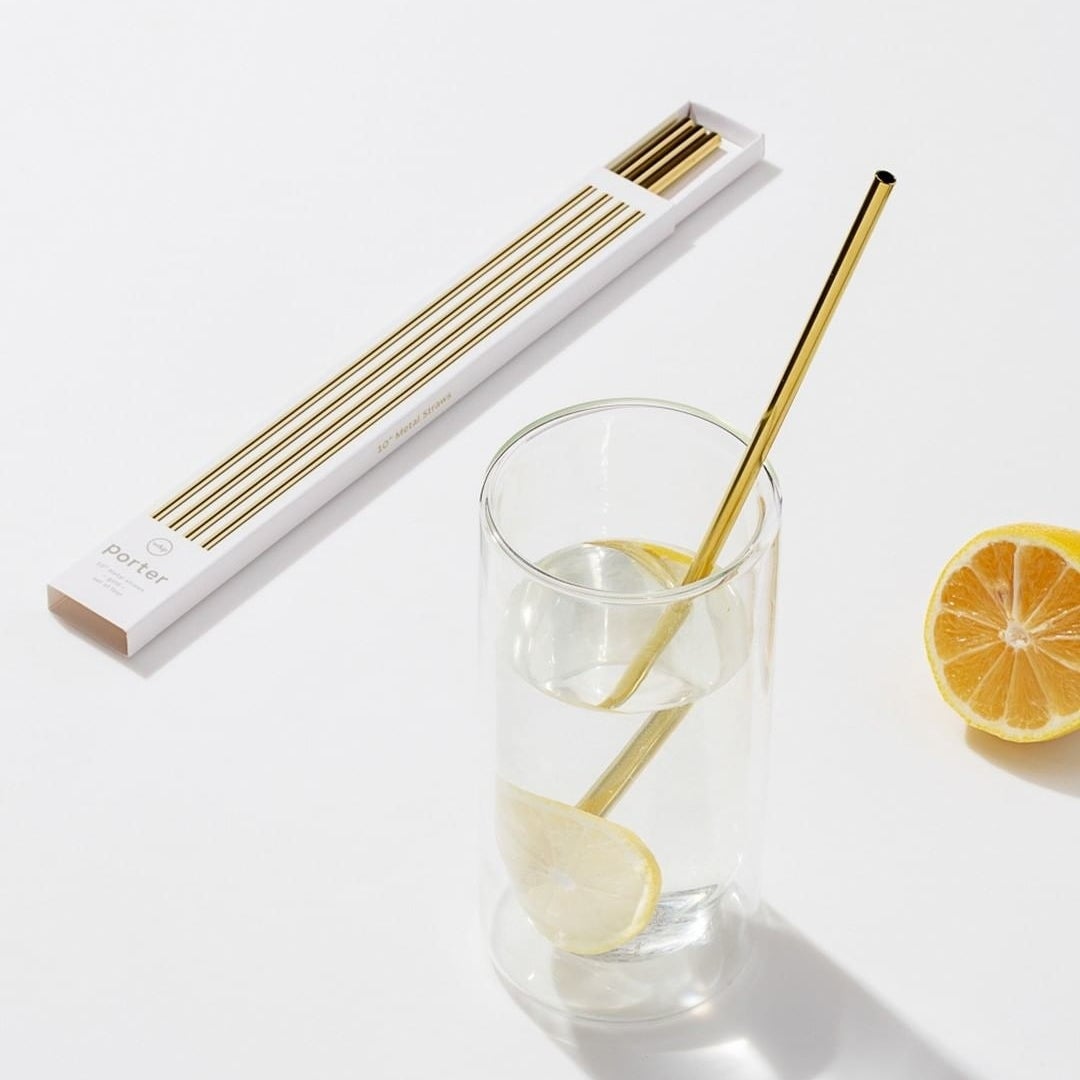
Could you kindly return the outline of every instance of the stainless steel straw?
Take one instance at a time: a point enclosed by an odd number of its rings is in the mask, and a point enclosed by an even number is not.
[[[685,586],[712,574],[715,562],[755,482],[813,358],[822,337],[896,180],[890,172],[878,171],[875,176],[815,306],[714,517],[682,581]],[[689,704],[653,713],[577,804],[579,809],[598,815],[607,813],[689,711]],[[604,708],[617,708],[632,696],[685,620],[690,610],[689,600],[670,606],[643,647],[630,663],[611,694],[600,705]]]
[[[161,506],[152,517],[207,549],[215,547],[467,352],[637,223],[644,215],[616,197],[590,186],[582,189],[344,369]],[[611,170],[654,193],[665,191],[720,148],[720,136],[697,123],[690,115],[681,115],[660,126],[610,165]]]

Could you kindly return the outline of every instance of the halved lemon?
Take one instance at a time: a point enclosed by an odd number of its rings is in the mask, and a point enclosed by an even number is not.
[[[925,644],[933,672],[943,697],[970,725],[1011,741],[1026,742],[1052,739],[1080,728],[1080,532],[1042,525],[1022,524],[991,529],[974,538],[953,557],[938,580],[929,605],[925,626]]]
[[[608,952],[637,936],[650,923],[660,895],[661,876],[658,864],[646,845],[631,831],[611,821],[500,781],[497,794],[497,837],[500,851],[520,904],[538,931],[560,949],[584,956]]]

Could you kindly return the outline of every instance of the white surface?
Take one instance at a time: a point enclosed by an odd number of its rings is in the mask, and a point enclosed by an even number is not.
[[[0,1074],[20,1080],[338,1077],[694,1078],[1073,1077],[1078,1069],[1080,738],[1023,750],[968,736],[935,694],[921,651],[922,608],[941,564],[978,528],[1021,518],[1080,525],[1075,462],[1079,254],[1076,28],[1067,5],[768,3],[634,5],[99,3],[0,7],[0,208],[4,603],[0,759]],[[634,393],[694,402],[746,427],[761,409],[875,167],[893,168],[900,183],[776,449],[786,495],[766,891],[781,916],[755,977],[703,1015],[644,1031],[575,1030],[558,1043],[531,1021],[490,977],[472,918],[478,729],[473,706],[475,497],[485,462],[505,436],[544,411],[582,399]],[[375,329],[689,95],[767,132],[767,159],[663,246],[128,663],[110,658],[44,613],[43,580],[371,339]]]

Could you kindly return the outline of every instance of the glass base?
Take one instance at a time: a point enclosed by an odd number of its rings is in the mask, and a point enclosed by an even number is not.
[[[731,981],[743,970],[751,953],[750,904],[732,888],[711,887],[662,895],[653,921],[632,943],[598,956],[580,956],[559,950],[536,931],[508,888],[499,899],[493,921],[491,952],[497,970],[510,986],[531,999],[560,1012],[592,1020],[633,1021],[660,1019],[695,1007]]]

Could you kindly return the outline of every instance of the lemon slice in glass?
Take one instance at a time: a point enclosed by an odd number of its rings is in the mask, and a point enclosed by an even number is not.
[[[594,955],[612,950],[634,938],[651,921],[660,895],[661,873],[653,854],[633,832],[615,823],[563,803],[536,795],[500,780],[497,795],[497,837],[500,851],[520,904],[538,931],[561,950],[581,955]]]

